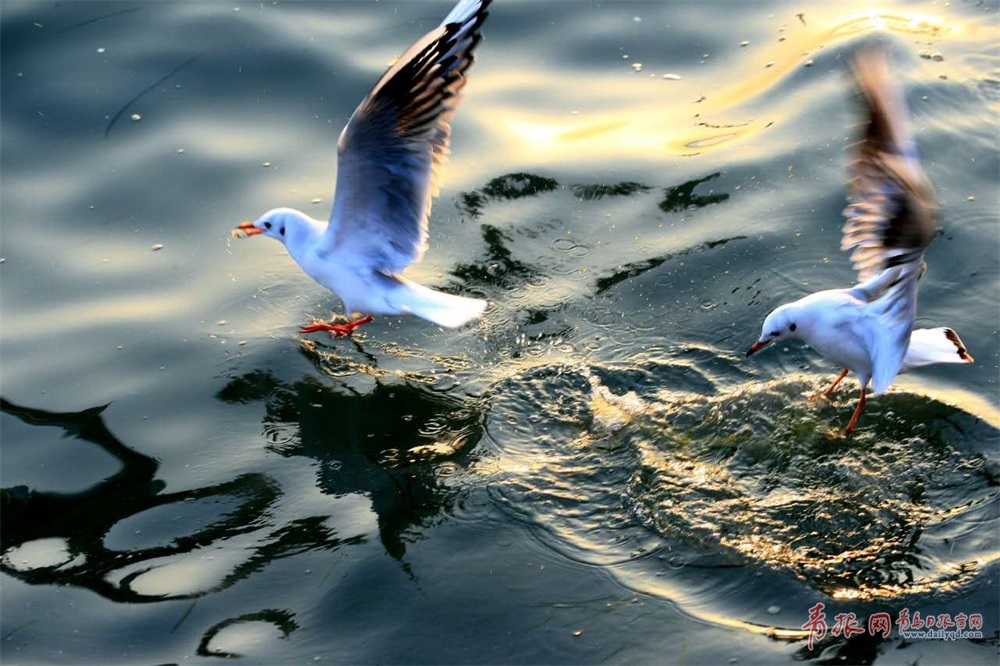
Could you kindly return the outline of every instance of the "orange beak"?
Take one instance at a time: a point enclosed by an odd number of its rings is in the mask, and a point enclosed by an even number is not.
[[[232,233],[234,238],[249,237],[264,233],[263,229],[254,226],[253,222],[244,221],[235,228]]]
[[[758,341],[754,343],[751,347],[746,353],[746,357],[748,357],[762,349],[767,346],[770,342],[770,340],[766,340],[764,341]]]

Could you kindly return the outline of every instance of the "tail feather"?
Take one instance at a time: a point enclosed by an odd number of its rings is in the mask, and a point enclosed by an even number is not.
[[[488,305],[484,300],[452,295],[437,291],[403,278],[400,280],[404,287],[396,296],[395,302],[403,311],[420,317],[445,328],[456,328],[480,316]]]
[[[974,360],[957,334],[952,329],[945,327],[931,329],[917,329],[911,332],[910,343],[903,361],[901,372],[926,365],[941,363],[972,363]]]

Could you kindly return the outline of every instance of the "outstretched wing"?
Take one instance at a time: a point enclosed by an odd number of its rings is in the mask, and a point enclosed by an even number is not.
[[[437,170],[448,154],[450,130],[447,120],[455,110],[466,79],[464,75],[473,61],[472,51],[481,39],[480,31],[490,0],[461,0],[440,26],[413,44],[381,78],[353,114],[338,141],[338,170],[334,205],[326,235],[325,250],[345,253],[376,270],[394,275],[421,258],[427,246],[427,223],[432,199],[437,193]]]
[[[872,389],[877,394],[886,390],[900,370],[916,317],[918,283],[924,268],[923,253],[934,237],[937,213],[937,203],[931,186],[921,167],[915,144],[909,129],[904,98],[891,76],[887,59],[882,50],[862,49],[855,54],[852,69],[859,97],[866,115],[863,134],[855,149],[856,155],[850,167],[849,205],[846,211],[841,250],[852,250],[851,258],[861,283],[852,290],[855,296],[868,302],[866,315],[878,318],[878,326],[870,327],[872,358]]]
[[[843,229],[841,250],[852,250],[851,259],[861,282],[868,281],[889,267],[923,260],[923,252],[935,236],[938,205],[931,186],[921,167],[914,142],[906,120],[907,110],[903,96],[891,78],[885,53],[865,48],[855,55],[852,69],[859,99],[866,115],[863,134],[855,147],[855,156],[850,166],[849,205],[844,212],[847,219]]]

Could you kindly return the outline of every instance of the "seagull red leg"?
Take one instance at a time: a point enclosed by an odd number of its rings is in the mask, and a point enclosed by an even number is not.
[[[332,337],[341,337],[351,335],[356,328],[373,320],[372,315],[366,315],[359,319],[350,321],[344,324],[333,324],[319,323],[300,327],[300,334],[306,334],[321,331],[329,331]]]
[[[835,389],[844,378],[845,378],[849,371],[848,368],[844,368],[841,372],[837,378],[831,385],[822,395],[828,399],[832,394]]]
[[[856,408],[844,432],[844,436],[850,435],[854,429],[857,420],[866,402],[866,389],[862,386],[860,399]]]
[[[807,397],[807,401],[811,403],[817,401],[824,399],[829,399],[835,389],[844,378],[845,378],[849,371],[847,368],[844,368],[840,374],[826,391],[812,394]]]

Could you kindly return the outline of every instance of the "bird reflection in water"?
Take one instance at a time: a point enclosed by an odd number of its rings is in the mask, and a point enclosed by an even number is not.
[[[319,462],[317,485],[323,493],[331,495],[359,494],[370,499],[372,511],[377,515],[379,537],[387,553],[404,564],[407,541],[417,540],[423,530],[437,522],[456,501],[457,490],[449,485],[448,476],[454,468],[466,468],[471,451],[482,436],[482,413],[476,400],[436,391],[418,377],[403,378],[386,375],[374,378],[374,386],[364,393],[340,381],[332,385],[311,376],[289,383],[263,371],[254,371],[231,380],[217,395],[226,403],[264,402],[263,426],[272,450],[283,456],[306,456]],[[340,358],[309,345],[304,351],[322,370],[326,364],[336,364]]]
[[[102,414],[107,405],[76,412],[59,413],[21,406],[5,400],[0,401],[0,411],[27,424],[62,429],[68,438],[97,446],[120,462],[121,470],[80,492],[66,493],[40,491],[21,486],[0,489],[4,523],[0,543],[4,554],[0,570],[29,584],[72,585],[87,588],[115,602],[137,603],[196,597],[224,590],[269,562],[309,549],[333,549],[362,541],[363,537],[338,538],[324,523],[324,516],[299,518],[281,526],[266,528],[269,534],[257,540],[252,552],[214,584],[197,590],[172,594],[147,594],[132,588],[137,578],[197,549],[220,545],[236,536],[259,530],[268,523],[267,513],[282,494],[277,483],[263,474],[244,474],[221,484],[171,493],[163,492],[167,484],[155,478],[159,464],[152,458],[125,445],[109,430]],[[121,550],[107,547],[105,538],[116,524],[150,509],[202,499],[230,500],[230,510],[205,526],[165,543],[144,548]],[[42,540],[63,540],[68,557],[53,566],[17,567],[9,555],[23,546]]]

